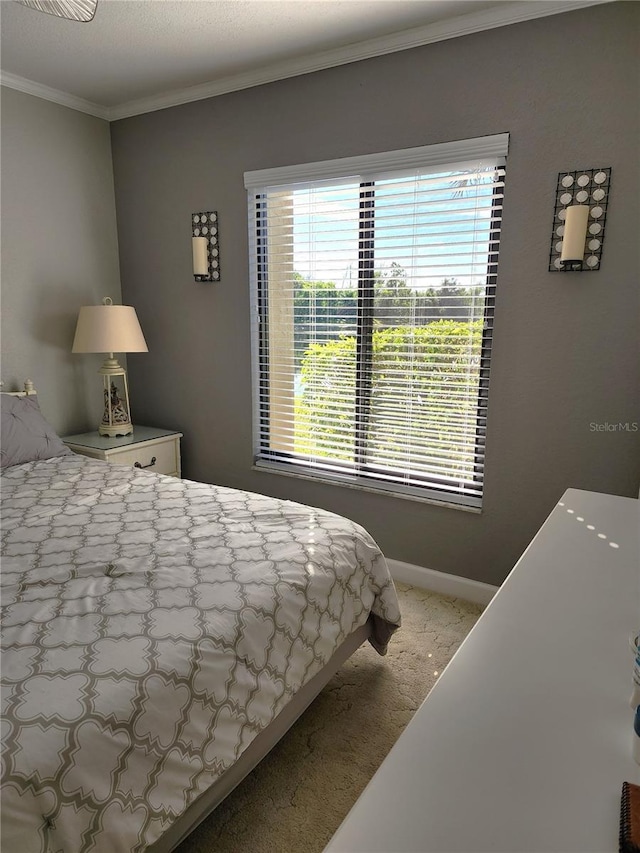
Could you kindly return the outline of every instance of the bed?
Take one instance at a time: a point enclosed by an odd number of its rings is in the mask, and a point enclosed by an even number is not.
[[[42,417],[34,395],[19,398],[2,395],[2,701],[3,705],[2,844],[3,853],[163,853],[172,849],[239,783],[295,721],[348,656],[366,639],[382,654],[401,620],[394,588],[382,553],[363,527],[334,514],[287,501],[110,464],[70,453]]]

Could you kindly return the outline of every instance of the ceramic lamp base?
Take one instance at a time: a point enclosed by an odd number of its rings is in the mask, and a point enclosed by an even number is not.
[[[112,437],[125,436],[133,433],[133,426],[130,422],[127,424],[116,424],[112,425],[100,424],[98,431],[100,435]]]
[[[109,436],[125,436],[133,433],[133,427],[130,416],[128,389],[126,374],[115,361],[115,369],[106,362],[103,367],[104,385],[104,402],[105,406],[103,416],[98,430],[100,435]],[[118,374],[123,377],[124,393],[119,390],[114,380]],[[116,374],[116,369],[121,372]]]

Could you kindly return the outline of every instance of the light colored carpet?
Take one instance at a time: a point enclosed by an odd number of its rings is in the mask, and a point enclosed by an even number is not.
[[[321,853],[328,842],[481,613],[481,608],[468,602],[431,593],[402,584],[397,584],[404,626],[392,637],[387,656],[381,657],[367,644],[352,656],[278,745],[198,829],[178,848],[179,853]]]

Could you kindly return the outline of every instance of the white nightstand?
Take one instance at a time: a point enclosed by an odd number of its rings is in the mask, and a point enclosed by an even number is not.
[[[183,434],[173,431],[135,425],[133,433],[123,437],[112,437],[100,436],[97,431],[62,437],[63,443],[76,453],[116,464],[131,466],[177,477],[181,477],[180,439]]]

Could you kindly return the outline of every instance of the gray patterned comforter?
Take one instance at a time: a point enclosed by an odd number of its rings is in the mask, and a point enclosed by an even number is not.
[[[399,620],[397,598],[383,557],[370,536],[356,524],[328,512],[254,494],[161,476],[72,455],[8,468],[2,474],[3,759],[2,780],[2,850],[6,853],[134,853],[153,843],[189,805],[221,775],[298,690],[325,664],[337,646],[373,612],[377,631],[373,642],[381,653]]]

